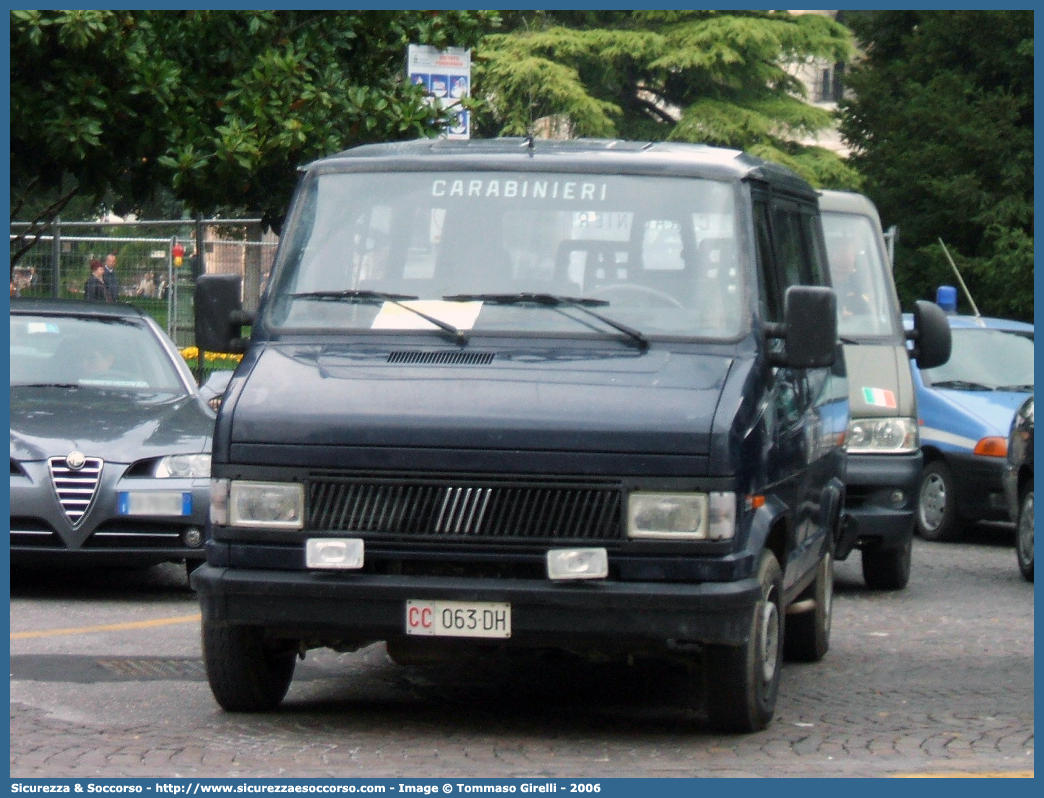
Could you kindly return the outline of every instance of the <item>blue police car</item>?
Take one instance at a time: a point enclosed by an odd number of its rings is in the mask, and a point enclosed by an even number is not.
[[[1015,412],[1034,391],[1034,326],[1028,323],[987,317],[956,315],[956,291],[946,285],[940,288],[937,301],[947,312],[952,334],[952,353],[948,362],[936,368],[912,370],[917,398],[920,441],[924,457],[924,468],[919,490],[915,520],[917,533],[926,540],[950,540],[977,520],[1008,520],[1002,482],[1008,443],[1008,434]],[[905,318],[908,329],[913,322]]]

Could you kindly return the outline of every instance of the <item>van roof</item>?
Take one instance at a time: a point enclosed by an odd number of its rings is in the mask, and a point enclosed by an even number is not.
[[[317,160],[304,168],[324,171],[373,169],[377,162],[383,168],[407,171],[411,169],[452,168],[593,173],[609,171],[616,173],[700,177],[728,180],[752,180],[764,182],[798,193],[815,196],[811,186],[790,169],[737,150],[690,143],[629,141],[618,139],[595,139],[551,140],[516,137],[471,140],[423,139],[401,142],[363,145]]]
[[[830,190],[818,191],[820,211],[827,212],[848,213],[866,215],[879,220],[878,212],[873,202],[865,195],[853,192]]]

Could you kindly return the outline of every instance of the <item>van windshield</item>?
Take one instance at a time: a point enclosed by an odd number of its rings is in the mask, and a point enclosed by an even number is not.
[[[891,270],[887,263],[870,218],[862,215],[823,211],[822,217],[832,283],[838,298],[839,315],[838,330],[842,337],[860,337],[897,336],[901,334],[899,324],[900,316],[891,285]]]
[[[735,184],[704,179],[538,172],[384,172],[323,173],[308,178],[274,275],[268,313],[272,325],[281,329],[380,330],[436,329],[430,317],[464,331],[517,333],[614,334],[613,322],[648,336],[736,338],[749,324],[737,229]]]

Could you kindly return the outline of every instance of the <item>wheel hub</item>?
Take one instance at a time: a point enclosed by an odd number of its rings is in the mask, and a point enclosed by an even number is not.
[[[932,474],[925,481],[920,492],[920,510],[921,520],[925,528],[934,530],[940,526],[943,520],[946,503],[946,490],[942,479],[936,475]]]
[[[758,612],[758,650],[761,660],[762,677],[765,683],[771,682],[774,677],[778,659],[779,642],[779,616],[778,609],[775,603],[771,601],[763,601],[760,606]]]

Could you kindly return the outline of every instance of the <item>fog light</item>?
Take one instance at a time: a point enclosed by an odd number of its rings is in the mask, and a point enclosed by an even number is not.
[[[190,527],[183,532],[182,536],[184,545],[190,548],[197,548],[203,543],[203,534],[201,530],[194,527]]]
[[[905,493],[901,490],[893,490],[890,496],[890,499],[893,505],[897,508],[902,507],[906,501]]]
[[[364,563],[364,541],[360,539],[343,539],[321,538],[319,539],[308,539],[306,543],[306,564],[307,568],[349,570],[362,568]]]
[[[588,548],[586,549],[556,549],[547,551],[547,573],[550,580],[602,579],[608,577],[608,562],[606,548]]]

